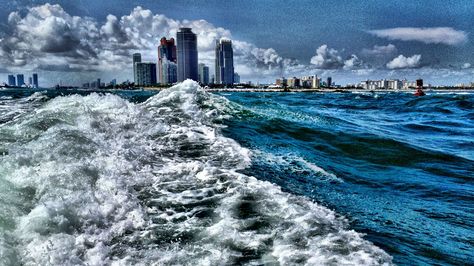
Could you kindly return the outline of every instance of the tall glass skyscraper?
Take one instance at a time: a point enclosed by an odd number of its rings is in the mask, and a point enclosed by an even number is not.
[[[24,75],[22,74],[17,74],[17,86],[20,87],[24,85],[25,84],[24,79]]]
[[[133,67],[134,81],[136,85],[138,82],[137,70],[136,65],[137,63],[141,63],[141,54],[139,53],[134,53],[133,56]]]
[[[177,34],[177,60],[178,64],[177,67],[178,81],[180,82],[189,79],[193,80],[198,81],[198,61],[197,40],[197,36],[192,32],[191,28],[180,28]]]
[[[8,75],[8,85],[11,86],[16,86],[16,79],[14,75]]]
[[[230,40],[222,40],[216,41],[216,45],[215,52],[216,56],[215,63],[215,71],[216,83],[219,84],[230,85],[234,83],[234,79],[233,74],[234,76],[233,52],[232,43]]]
[[[158,46],[158,73],[159,81],[163,84],[169,84],[177,82],[177,72],[176,74],[177,69],[176,65],[177,61],[175,40],[172,38],[168,41],[164,36],[160,41],[160,46]]]
[[[199,81],[201,84],[208,85],[209,83],[209,67],[202,63],[200,63],[199,66]]]
[[[32,77],[33,79],[33,84],[34,88],[39,88],[38,78],[38,74],[37,73],[33,73]]]

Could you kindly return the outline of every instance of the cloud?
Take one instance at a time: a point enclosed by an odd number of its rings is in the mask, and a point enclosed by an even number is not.
[[[396,28],[383,29],[375,30],[371,30],[367,32],[381,38],[385,38],[390,40],[413,41],[417,41],[422,42],[428,44],[434,44],[457,45],[467,42],[468,37],[466,32],[454,29],[450,27],[437,27],[427,28],[405,27],[400,27]]]
[[[464,69],[466,69],[471,68],[471,64],[469,63],[464,63],[461,68]]]
[[[339,55],[339,51],[336,50],[332,48],[327,48],[329,47],[325,44],[319,47],[316,51],[316,55],[312,57],[310,63],[316,67],[320,69],[336,69],[341,67],[345,65],[344,64],[342,57]]]
[[[25,12],[12,12],[8,18],[8,24],[10,35],[0,40],[0,63],[4,66],[11,69],[23,69],[66,72],[83,71],[107,72],[122,76],[127,76],[131,78],[131,54],[135,52],[141,52],[144,61],[156,61],[156,49],[161,37],[175,37],[179,27],[191,27],[198,39],[199,61],[213,67],[215,54],[215,40],[223,38],[232,39],[231,31],[216,26],[204,20],[175,20],[160,14],[155,14],[150,10],[137,6],[127,15],[120,17],[109,14],[103,24],[92,18],[69,15],[60,5],[45,4],[27,8]],[[233,39],[235,69],[247,78],[254,78],[259,76],[270,75],[277,76],[285,73],[287,69],[291,71],[305,68],[297,60],[281,57],[274,48],[260,48],[251,43]]]
[[[355,55],[353,53],[350,58],[344,61],[344,64],[343,69],[349,70],[351,69],[355,69],[364,68],[364,62]]]
[[[411,68],[415,68],[419,66],[420,65],[421,55],[417,54],[410,57],[406,57],[402,55],[400,55],[392,60],[386,64],[386,67],[390,69],[398,69]]]
[[[398,51],[397,50],[396,46],[392,44],[390,44],[383,46],[375,45],[370,49],[364,48],[361,53],[366,56],[383,57],[394,54]]]

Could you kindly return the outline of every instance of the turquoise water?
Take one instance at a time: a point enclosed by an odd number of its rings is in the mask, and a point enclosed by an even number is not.
[[[116,91],[108,93],[88,91],[0,91],[0,264],[179,264],[207,265],[224,264],[307,264],[311,265],[334,264],[373,265],[388,264],[469,264],[473,259],[474,195],[474,93],[432,93],[418,98],[406,93],[205,93],[196,84],[188,82],[161,93],[142,91]]]
[[[246,107],[246,111],[236,118],[229,120],[225,134],[235,139],[244,146],[259,151],[253,159],[253,164],[246,172],[277,184],[289,192],[307,196],[349,218],[353,229],[367,234],[366,238],[392,255],[396,264],[470,264],[474,257],[474,94],[440,94],[432,93],[425,97],[415,97],[408,93],[345,94],[269,94],[236,93],[226,95],[230,100]],[[312,164],[324,169],[330,176],[311,170]]]

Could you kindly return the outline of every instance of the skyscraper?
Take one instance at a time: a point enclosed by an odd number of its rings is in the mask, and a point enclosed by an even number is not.
[[[156,64],[154,63],[136,63],[136,70],[137,76],[136,85],[143,86],[149,86],[157,83],[156,74]]]
[[[33,82],[33,81],[32,77],[29,77],[28,81],[30,82],[28,82],[29,86],[32,86]]]
[[[169,40],[164,37],[160,40],[160,44],[158,47],[158,73],[159,81],[164,84],[169,84],[177,82],[177,69],[176,62],[177,64],[176,51],[176,47],[174,37]]]
[[[239,84],[240,82],[240,76],[239,74],[235,72],[234,75],[233,83],[235,84]]]
[[[331,87],[332,85],[332,79],[333,78],[329,77],[327,79],[327,87]]]
[[[177,34],[177,73],[179,82],[183,81],[187,79],[198,81],[198,61],[197,40],[197,36],[192,32],[191,28],[180,28]]]
[[[16,79],[14,75],[8,75],[8,85],[11,86],[16,86]]]
[[[137,72],[136,65],[137,63],[141,63],[141,54],[139,53],[134,53],[133,56],[133,68],[134,78],[134,82],[137,83]]]
[[[216,83],[219,84],[229,85],[233,84],[234,80],[234,72],[233,55],[232,42],[229,40],[217,40],[216,42],[215,55],[216,53],[215,64],[215,71]]]
[[[209,67],[202,63],[200,63],[199,66],[199,82],[200,82],[205,85],[208,85],[209,83]]]
[[[38,74],[37,73],[33,73],[32,78],[33,76],[33,84],[34,88],[39,88],[38,78]]]
[[[17,86],[20,87],[24,85],[25,84],[24,79],[24,75],[22,74],[17,74]]]

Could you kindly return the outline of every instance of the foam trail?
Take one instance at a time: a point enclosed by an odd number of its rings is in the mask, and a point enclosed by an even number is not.
[[[1,225],[0,230],[0,264],[49,265],[152,265],[173,264],[196,265],[249,264],[321,264],[368,265],[391,264],[391,256],[361,237],[360,233],[347,229],[347,222],[332,211],[306,199],[283,192],[275,185],[237,172],[251,165],[251,152],[229,138],[223,137],[219,129],[223,116],[232,114],[232,105],[227,99],[206,93],[194,82],[186,81],[152,97],[142,104],[134,104],[114,95],[98,95],[57,97],[8,123],[0,125],[1,140],[0,147],[8,151],[0,160]]]

